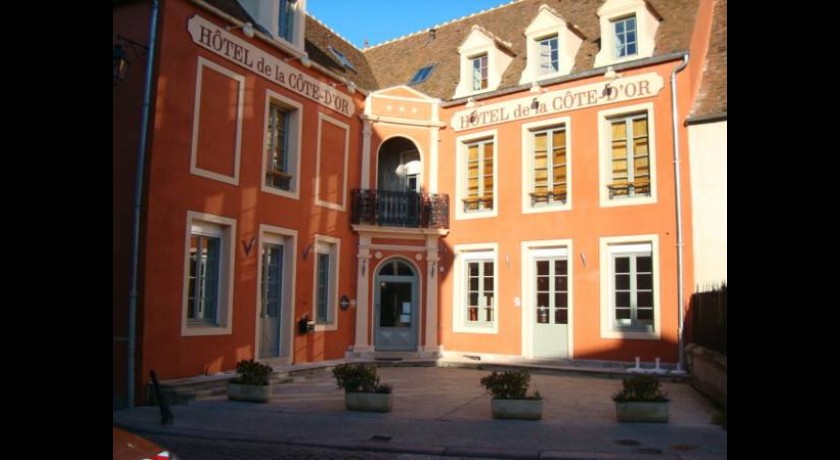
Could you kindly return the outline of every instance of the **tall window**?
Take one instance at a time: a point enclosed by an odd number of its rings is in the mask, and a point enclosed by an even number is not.
[[[338,278],[338,267],[339,239],[325,236],[318,236],[315,245],[315,259],[313,315],[316,325],[316,330],[336,329]]]
[[[566,131],[564,125],[543,130],[533,132],[533,187],[530,193],[532,206],[560,203],[565,203],[567,196],[567,164]]]
[[[614,32],[615,54],[616,58],[635,55],[637,54],[637,38],[636,17],[634,15],[618,20],[612,21]]]
[[[269,111],[268,134],[268,162],[266,176],[266,185],[288,191],[291,187],[292,177],[290,169],[290,157],[292,153],[290,149],[290,125],[293,111],[272,102]]]
[[[234,256],[232,240],[236,232],[236,219],[187,210],[186,230],[184,234],[181,325],[182,336],[219,335],[230,334],[232,325],[232,299],[234,272],[233,262]]]
[[[294,3],[298,0],[281,0],[278,28],[278,34],[287,41],[292,42],[294,35],[295,12]]]
[[[568,324],[568,263],[564,256],[535,260],[536,287],[535,291],[536,301],[536,322],[543,324]]]
[[[487,54],[482,54],[471,59],[472,71],[472,83],[471,88],[475,91],[485,89],[488,87],[488,58]]]
[[[480,260],[468,260],[465,265],[466,281],[466,310],[465,319],[467,324],[474,324],[485,325],[493,323],[495,316],[495,302],[494,263],[492,259],[484,259]]]
[[[330,276],[330,253],[319,253],[317,259],[317,277],[316,300],[316,322],[324,323],[329,322],[329,309],[328,309],[330,294],[329,296]]]
[[[262,190],[275,194],[293,198],[299,198],[299,185],[300,165],[302,104],[273,91],[267,89],[265,103],[265,137],[264,164],[265,174]]]
[[[651,179],[647,114],[643,113],[609,120],[610,130],[610,182],[607,186],[609,190],[609,198],[622,197],[630,197],[640,195],[650,196]]]
[[[540,54],[539,58],[540,62],[540,72],[539,70],[540,75],[553,73],[559,71],[558,50],[558,37],[556,36],[547,37],[539,40],[539,49]]]
[[[189,274],[189,285],[187,319],[189,323],[203,323],[214,325],[218,323],[217,314],[219,282],[222,231],[219,228],[206,224],[202,226],[194,226],[190,239]]]
[[[634,244],[632,245],[621,245],[613,247],[611,257],[613,324],[614,329],[625,330],[652,331],[654,323],[653,259],[650,244]]]
[[[493,208],[493,190],[494,172],[493,157],[494,143],[492,139],[468,143],[466,147],[467,153],[466,158],[467,188],[464,200],[464,211],[479,211]]]

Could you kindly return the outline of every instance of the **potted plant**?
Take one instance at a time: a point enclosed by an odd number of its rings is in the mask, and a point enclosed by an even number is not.
[[[499,372],[495,371],[481,379],[481,384],[492,394],[491,407],[493,418],[500,419],[520,419],[537,420],[542,418],[543,400],[538,390],[531,396],[527,396],[530,378],[530,374],[526,369]]]
[[[251,360],[242,360],[237,363],[236,372],[236,377],[231,380],[228,385],[228,398],[232,400],[267,403],[270,399],[271,393],[271,387],[269,383],[269,377],[273,370],[271,366]]]
[[[376,412],[390,412],[392,407],[392,389],[390,385],[380,383],[376,367],[359,364],[341,364],[333,368],[332,372],[337,381],[337,386],[345,391],[345,407],[349,410]]]
[[[669,399],[661,390],[661,383],[656,376],[647,374],[635,374],[623,379],[621,390],[613,396],[616,406],[616,413],[618,421],[623,422],[667,422],[669,417]]]

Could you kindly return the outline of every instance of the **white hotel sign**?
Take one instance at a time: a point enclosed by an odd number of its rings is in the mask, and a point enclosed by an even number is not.
[[[663,78],[654,72],[645,74],[617,79],[607,88],[607,81],[537,94],[531,93],[526,97],[477,107],[456,112],[451,120],[451,126],[456,131],[466,130],[544,115],[564,112],[577,109],[656,96],[663,87]],[[532,104],[536,97],[538,105],[535,109]]]
[[[282,60],[260,49],[230,33],[200,16],[195,15],[188,20],[188,30],[195,43],[245,68],[270,81],[349,117],[353,115],[354,107],[351,99],[338,91],[331,85],[317,80],[306,74],[302,73]]]

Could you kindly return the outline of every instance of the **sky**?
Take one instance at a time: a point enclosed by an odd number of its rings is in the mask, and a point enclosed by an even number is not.
[[[308,0],[306,6],[308,12],[358,48],[362,48],[366,38],[371,46],[431,27],[442,23],[510,2],[510,0],[327,0]]]

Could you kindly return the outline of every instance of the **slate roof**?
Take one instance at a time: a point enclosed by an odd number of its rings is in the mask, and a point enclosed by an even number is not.
[[[585,38],[578,51],[572,73],[593,69],[594,58],[600,47],[600,28],[597,9],[603,4],[603,0],[519,0],[434,27],[436,37],[430,41],[429,29],[401,38],[363,49],[381,88],[407,83],[418,69],[436,63],[436,68],[425,82],[415,85],[414,88],[431,96],[447,100],[451,98],[458,83],[460,68],[459,55],[457,49],[468,36],[473,25],[479,25],[501,40],[510,43],[516,55],[503,74],[499,90],[517,85],[526,64],[526,47],[524,31],[537,15],[540,6],[545,4],[553,9],[582,33]],[[656,33],[654,56],[688,50],[698,7],[698,0],[649,0],[650,5],[663,18]]]
[[[709,46],[702,73],[701,85],[694,106],[691,111],[690,118],[694,118],[718,115],[725,115],[727,111],[727,0],[717,0],[713,12],[713,19]]]
[[[372,91],[408,83],[418,70],[429,65],[436,65],[427,80],[411,87],[432,97],[450,101],[456,89],[460,73],[460,57],[457,50],[476,25],[488,32],[494,39],[509,45],[515,55],[503,75],[499,89],[517,86],[526,64],[527,55],[524,31],[537,15],[540,6],[546,4],[583,35],[584,39],[577,53],[572,74],[592,69],[600,44],[600,29],[597,11],[605,0],[514,0],[505,4],[360,50],[308,13],[306,22],[305,49],[313,61],[355,82],[358,87]],[[699,0],[648,0],[649,4],[662,19],[656,32],[654,57],[689,50]],[[204,0],[208,3],[243,21],[253,21],[236,0]],[[715,29],[721,28],[718,16],[722,16],[723,82],[723,108],[725,112],[725,0],[719,0],[715,10]],[[329,50],[329,45],[341,52],[353,66],[354,70],[346,68]],[[717,110],[721,104],[709,102],[709,107],[697,105],[696,110]],[[717,101],[720,89],[708,89],[706,95]],[[713,31],[713,37],[718,41],[720,32]]]

